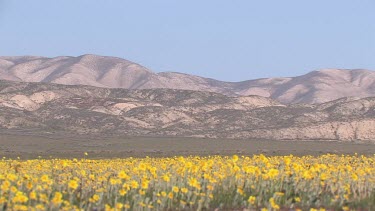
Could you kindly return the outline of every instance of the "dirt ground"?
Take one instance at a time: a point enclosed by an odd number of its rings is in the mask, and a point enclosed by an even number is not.
[[[197,155],[233,155],[231,154],[246,155],[262,154],[269,155],[316,155],[329,153],[340,154],[355,154],[374,155],[375,151],[375,144],[367,143],[340,142],[332,141],[281,141],[259,140],[235,140],[213,139],[180,138],[140,137],[108,138],[51,138],[32,136],[6,135],[0,135],[0,156],[10,158],[32,159],[40,156],[44,158],[81,158],[85,157],[94,159],[103,158],[146,157],[144,156],[157,157],[161,157]],[[83,155],[87,152],[88,156]]]

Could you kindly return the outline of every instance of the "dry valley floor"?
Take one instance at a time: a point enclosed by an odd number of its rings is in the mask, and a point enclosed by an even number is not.
[[[217,139],[181,138],[139,137],[107,138],[84,137],[70,138],[56,138],[31,136],[9,135],[0,135],[0,156],[10,158],[32,159],[40,156],[44,158],[81,158],[86,157],[84,152],[88,153],[88,158],[113,158],[136,157],[143,157],[147,156],[160,157],[198,155],[230,155],[234,154],[243,155],[263,154],[268,155],[317,155],[330,153],[337,154],[357,154],[372,155],[375,153],[375,145],[370,143],[336,142],[338,141],[282,141],[260,140],[239,140]]]

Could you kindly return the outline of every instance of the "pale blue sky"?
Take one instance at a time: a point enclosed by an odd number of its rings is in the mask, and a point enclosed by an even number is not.
[[[235,81],[274,76],[296,76],[319,68],[365,68],[375,70],[375,0],[192,0],[187,1],[177,0],[39,0],[0,0],[0,55],[35,55],[52,57],[63,55],[77,56],[84,54],[96,54],[121,57],[137,62],[157,72],[164,71],[172,71],[188,73],[222,80]]]

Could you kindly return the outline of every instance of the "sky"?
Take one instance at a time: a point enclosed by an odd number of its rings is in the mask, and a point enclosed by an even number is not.
[[[169,71],[180,72],[228,81],[237,81],[267,77],[296,76],[315,70],[325,68],[361,68],[375,70],[375,0],[315,0],[311,1],[291,0],[158,0],[7,0],[0,0],[0,56],[34,55],[50,57],[61,56],[77,56],[85,54],[95,54],[120,57],[136,62],[156,72]]]

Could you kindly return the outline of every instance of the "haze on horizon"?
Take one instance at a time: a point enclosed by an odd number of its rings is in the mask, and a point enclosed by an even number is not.
[[[166,0],[150,2],[145,0],[133,1],[114,0],[110,1],[69,0],[59,1],[35,0],[31,1],[11,0],[0,0],[0,56],[32,55],[52,57],[59,56],[76,56],[84,54],[95,54],[120,57],[139,63],[155,72],[168,71],[181,72],[228,81],[237,81],[256,78],[300,75],[313,70],[323,68],[361,68],[375,70],[375,63],[373,57],[375,53],[375,1],[365,0],[356,3],[350,0],[315,1],[303,2],[296,0],[274,1],[248,1],[244,0],[232,1],[217,0],[176,2],[171,0]]]

